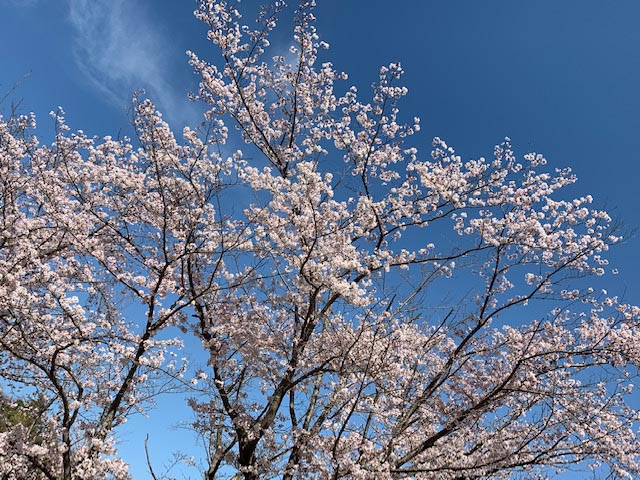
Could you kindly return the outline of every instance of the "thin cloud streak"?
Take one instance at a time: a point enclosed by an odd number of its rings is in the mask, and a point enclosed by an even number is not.
[[[69,0],[69,19],[74,30],[74,52],[78,66],[91,84],[116,105],[120,107],[127,105],[134,90],[145,89],[169,119],[182,124],[198,115],[196,107],[187,100],[186,92],[172,84],[171,68],[186,68],[186,58],[176,59],[169,44],[148,16],[136,3],[123,0]]]

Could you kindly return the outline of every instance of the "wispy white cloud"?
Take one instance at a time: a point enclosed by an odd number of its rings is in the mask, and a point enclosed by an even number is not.
[[[170,73],[177,68],[187,68],[185,57],[180,58],[172,51],[170,43],[139,3],[126,0],[69,0],[69,18],[74,31],[74,51],[77,63],[90,83],[116,105],[121,106],[127,104],[134,90],[145,89],[169,119],[182,124],[197,117],[197,109],[186,99],[186,92],[175,85],[175,76]]]

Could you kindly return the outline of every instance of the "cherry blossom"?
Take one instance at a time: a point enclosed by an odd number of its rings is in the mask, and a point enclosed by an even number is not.
[[[15,398],[36,394],[46,407],[29,413],[32,424],[18,423],[0,431],[0,474],[6,479],[66,479],[127,478],[127,469],[116,448],[115,433],[132,413],[153,410],[153,398],[175,387],[190,392],[194,434],[205,440],[203,463],[203,478],[396,479],[548,478],[577,464],[617,479],[640,475],[638,413],[630,401],[640,359],[640,308],[602,290],[609,272],[607,249],[622,239],[617,223],[588,195],[571,199],[566,191],[577,180],[569,169],[553,169],[540,153],[517,155],[508,137],[486,158],[466,159],[439,137],[423,153],[419,118],[404,120],[398,107],[408,93],[399,62],[381,67],[371,92],[363,94],[325,59],[328,47],[315,30],[314,1],[301,1],[294,11],[292,45],[286,55],[270,46],[269,35],[290,10],[282,1],[261,10],[254,26],[247,26],[235,1],[201,0],[195,14],[206,26],[216,61],[188,53],[201,84],[193,99],[207,106],[204,124],[175,133],[148,99],[133,97],[135,139],[93,138],[67,127],[62,109],[52,113],[57,134],[49,146],[38,141],[32,116],[10,116],[0,120],[0,377]],[[194,337],[202,347],[203,364],[189,366],[177,360],[180,345]]]

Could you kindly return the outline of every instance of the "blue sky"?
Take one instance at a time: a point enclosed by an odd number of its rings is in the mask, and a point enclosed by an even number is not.
[[[572,195],[592,194],[597,206],[605,206],[631,230],[640,224],[638,192],[640,173],[640,3],[636,0],[538,0],[534,1],[492,0],[422,0],[318,0],[318,32],[332,47],[327,56],[364,93],[382,64],[401,60],[410,94],[401,108],[408,118],[420,115],[423,128],[418,145],[427,156],[431,136],[439,135],[466,157],[489,156],[494,145],[508,135],[519,153],[533,150],[544,154],[552,167],[571,166],[580,179]],[[186,101],[186,92],[198,86],[186,61],[185,50],[191,49],[205,58],[215,56],[204,38],[205,28],[192,18],[193,2],[186,0],[0,0],[0,96],[29,73],[12,97],[23,100],[21,108],[38,114],[41,135],[51,133],[47,112],[62,105],[72,128],[102,136],[129,131],[127,105],[133,90],[144,87],[176,127],[199,118],[199,108]],[[610,291],[624,292],[630,302],[640,303],[640,238],[636,235],[614,250],[610,256],[621,272]],[[179,432],[170,431],[165,438],[150,443],[169,444],[179,440]],[[288,31],[277,35],[273,41],[286,49]],[[140,447],[139,434],[129,432],[122,435]],[[170,405],[160,415],[166,422],[174,418]],[[256,1],[242,2],[252,11]]]

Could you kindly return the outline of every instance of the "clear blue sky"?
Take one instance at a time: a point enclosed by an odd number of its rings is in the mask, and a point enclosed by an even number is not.
[[[539,0],[533,1],[479,0],[318,0],[317,18],[320,36],[332,46],[328,56],[363,94],[381,65],[400,59],[405,70],[410,99],[401,106],[407,117],[421,116],[423,128],[419,141],[426,156],[431,136],[439,135],[466,157],[490,155],[494,144],[509,135],[520,154],[532,150],[543,153],[554,167],[571,166],[581,179],[572,194],[593,194],[596,204],[612,210],[631,229],[639,225],[640,129],[640,2],[636,0]],[[41,134],[51,130],[47,112],[63,105],[72,128],[103,136],[128,131],[127,103],[133,90],[144,87],[177,126],[198,116],[198,109],[185,100],[185,91],[196,89],[196,82],[186,61],[185,50],[192,49],[202,56],[213,58],[213,52],[204,38],[204,28],[192,18],[193,2],[186,0],[0,0],[0,95],[30,72],[13,97],[23,99],[22,108],[38,114]],[[634,237],[609,255],[621,271],[610,291],[626,292],[627,300],[640,303],[640,238]],[[181,441],[176,431],[150,442],[169,444]],[[138,434],[128,433],[123,435],[137,445],[134,457],[140,455]],[[162,412],[165,422],[175,418],[170,404]],[[273,39],[286,47],[288,31]],[[242,3],[252,10],[257,2],[250,0]]]

